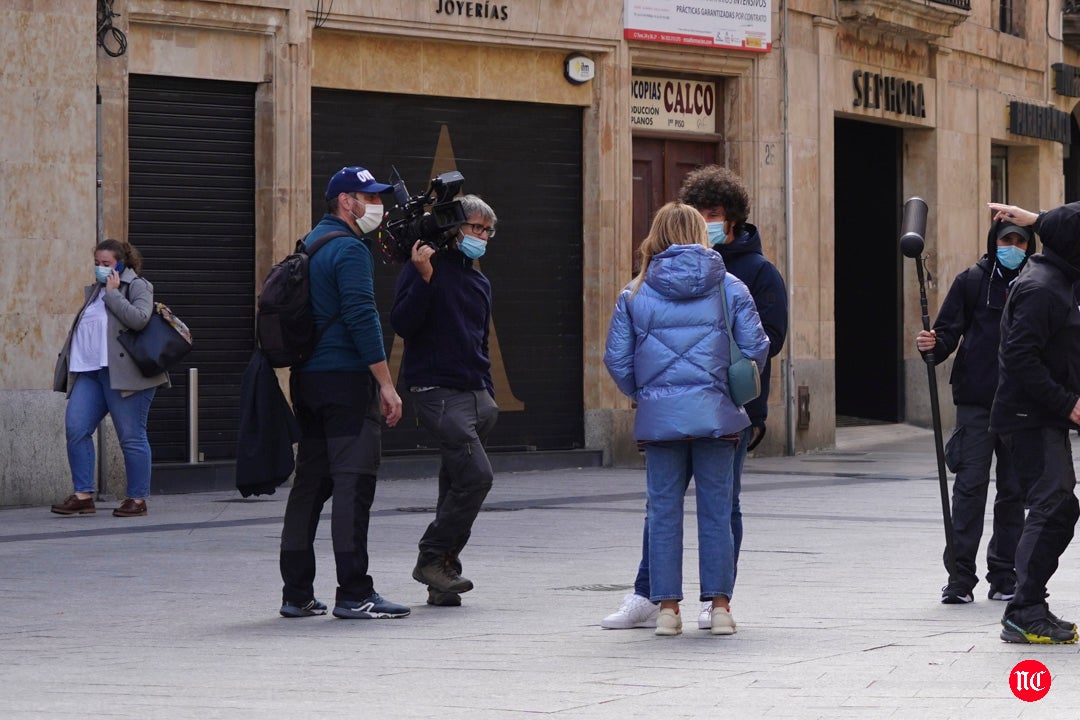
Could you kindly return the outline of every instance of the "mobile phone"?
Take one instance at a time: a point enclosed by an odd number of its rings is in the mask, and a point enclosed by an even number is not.
[[[121,262],[117,262],[113,269],[118,273],[118,275],[123,273],[125,269],[125,265]]]

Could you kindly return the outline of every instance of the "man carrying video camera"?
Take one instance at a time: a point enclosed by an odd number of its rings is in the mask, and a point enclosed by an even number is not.
[[[419,542],[419,557],[412,578],[428,586],[428,605],[460,606],[460,594],[472,589],[474,584],[462,576],[459,555],[470,537],[472,525],[493,482],[493,473],[483,445],[497,418],[488,347],[491,312],[491,290],[489,281],[474,265],[495,233],[496,216],[490,206],[474,194],[459,198],[465,220],[448,240],[420,238],[412,245],[411,262],[405,264],[399,274],[391,317],[392,328],[404,341],[402,375],[420,422],[439,444],[441,459],[436,515]]]

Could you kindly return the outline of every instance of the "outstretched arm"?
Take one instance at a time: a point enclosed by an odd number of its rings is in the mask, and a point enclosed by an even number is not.
[[[988,207],[994,214],[993,221],[1002,221],[1023,227],[1027,227],[1033,225],[1038,218],[1038,213],[1027,210],[1014,205],[1008,205],[1000,203],[988,203]]]

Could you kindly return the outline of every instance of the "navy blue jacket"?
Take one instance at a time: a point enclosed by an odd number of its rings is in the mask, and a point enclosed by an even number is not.
[[[713,246],[722,256],[727,270],[747,286],[753,298],[762,325],[770,341],[768,356],[761,370],[761,394],[744,407],[754,427],[765,427],[768,411],[768,399],[770,390],[771,358],[780,352],[785,341],[788,327],[788,307],[786,286],[778,270],[762,253],[760,235],[755,225],[746,223],[735,239],[727,244]]]
[[[954,404],[959,405],[977,405],[990,410],[998,383],[998,354],[1001,318],[1010,283],[1016,278],[1022,266],[1012,271],[996,262],[996,234],[1002,223],[991,223],[987,240],[987,251],[976,264],[958,274],[948,292],[933,326],[937,341],[933,352],[935,364],[941,364],[953,351],[957,352],[950,377]],[[1032,240],[1028,245],[1027,256],[1034,254],[1036,243]]]
[[[1042,427],[1075,428],[1068,417],[1080,396],[1080,312],[1077,305],[1076,288],[1080,278],[1080,203],[1071,203],[1041,214],[1033,227],[1043,243],[1044,251],[1031,257],[1013,285],[1003,313],[999,359],[999,384],[991,412],[991,432],[1002,433]]]
[[[433,274],[430,282],[425,282],[411,261],[404,265],[397,279],[395,300],[391,313],[391,326],[404,341],[402,377],[406,386],[435,386],[463,390],[487,390],[494,398],[494,388],[491,376],[488,344],[491,315],[491,287],[488,280],[462,252],[447,246],[432,257]]]

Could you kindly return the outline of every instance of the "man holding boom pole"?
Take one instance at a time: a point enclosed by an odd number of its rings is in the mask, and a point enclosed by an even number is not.
[[[956,275],[931,330],[921,330],[915,339],[921,353],[931,352],[935,366],[957,351],[950,378],[956,411],[956,425],[945,448],[944,460],[955,476],[951,500],[955,576],[942,588],[941,603],[964,604],[974,601],[973,589],[978,582],[977,555],[982,535],[992,460],[997,457],[993,514],[993,532],[986,551],[988,599],[1009,602],[1015,591],[1014,554],[1024,523],[1024,495],[1017,482],[1010,455],[1002,439],[989,431],[990,412],[998,382],[998,351],[1000,340],[1000,321],[1008,290],[1036,246],[1030,230],[1011,223],[993,222],[987,236],[987,253],[974,265]]]

